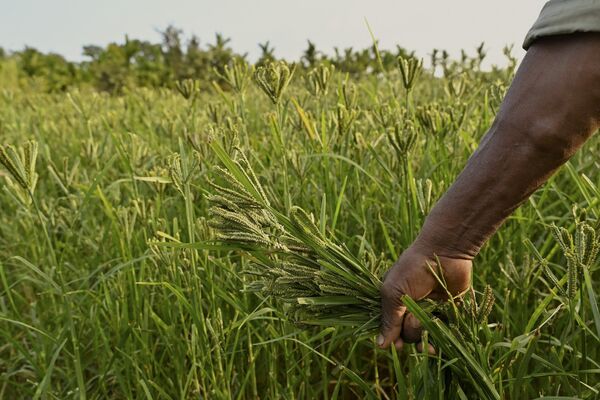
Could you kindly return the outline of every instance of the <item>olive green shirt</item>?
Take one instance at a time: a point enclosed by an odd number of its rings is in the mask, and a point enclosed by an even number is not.
[[[600,0],[550,0],[544,6],[538,18],[530,30],[527,34],[522,47],[527,50],[536,39],[547,36],[567,34],[578,32],[600,32]]]

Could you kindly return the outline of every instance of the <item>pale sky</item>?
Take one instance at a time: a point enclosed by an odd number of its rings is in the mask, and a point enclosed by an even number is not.
[[[305,0],[169,0],[0,0],[0,47],[11,50],[20,50],[27,44],[43,51],[55,51],[72,60],[81,60],[82,45],[93,44],[105,45],[110,42],[123,42],[126,33],[131,38],[159,41],[160,37],[157,32],[172,24],[188,33],[198,35],[202,44],[213,42],[215,33],[219,32],[232,39],[231,46],[238,52],[248,52],[252,60],[259,54],[258,44],[268,40],[276,49],[275,56],[298,60],[309,39],[317,44],[317,49],[333,54],[333,46],[363,48],[372,44],[365,22],[366,17],[380,43],[380,48],[393,48],[398,44],[426,59],[433,48],[446,49],[456,57],[462,47],[471,53],[481,41],[485,41],[490,63],[503,63],[502,48],[505,44],[515,43],[514,54],[520,58],[525,54],[521,47],[524,36],[537,17],[545,0]]]

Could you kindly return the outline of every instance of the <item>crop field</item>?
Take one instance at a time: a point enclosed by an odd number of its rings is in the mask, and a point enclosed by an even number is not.
[[[423,339],[436,346],[435,356],[407,344],[402,351],[376,349],[375,338],[379,323],[379,287],[384,273],[416,236],[426,215],[461,170],[492,122],[514,73],[514,65],[482,72],[477,56],[426,67],[408,55],[386,69],[379,58],[373,71],[348,73],[325,62],[308,67],[276,61],[251,66],[238,59],[219,71],[218,81],[181,79],[166,87],[129,86],[114,94],[83,85],[56,91],[46,90],[37,79],[14,80],[15,68],[6,62],[0,75],[0,398],[7,399],[586,399],[600,398],[600,274],[597,260],[600,207],[599,142],[596,136],[516,212],[475,258],[472,291],[460,302],[442,305],[407,300],[407,305],[426,327]]]

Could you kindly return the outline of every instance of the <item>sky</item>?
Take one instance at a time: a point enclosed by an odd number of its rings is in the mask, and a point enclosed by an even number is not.
[[[434,48],[445,49],[457,57],[463,48],[471,53],[483,41],[488,52],[488,64],[505,64],[501,49],[507,44],[514,44],[513,54],[520,58],[524,55],[521,45],[524,37],[538,15],[546,0],[293,0],[168,0],[0,0],[0,47],[10,50],[19,50],[28,45],[46,52],[50,51],[59,53],[71,60],[82,60],[82,45],[105,45],[111,42],[123,42],[126,33],[131,38],[160,41],[160,31],[171,25],[183,29],[186,34],[196,34],[204,45],[213,42],[217,32],[231,38],[231,47],[239,53],[248,53],[250,59],[255,59],[260,53],[258,44],[267,41],[274,47],[276,56],[296,61],[307,46],[307,40],[314,42],[319,50],[332,54],[334,46],[362,48],[369,46],[372,42],[365,20],[369,23],[381,47],[393,49],[397,44],[426,59]]]

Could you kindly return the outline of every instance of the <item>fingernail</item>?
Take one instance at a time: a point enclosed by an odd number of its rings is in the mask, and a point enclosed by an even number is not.
[[[384,338],[383,335],[380,334],[377,338],[377,344],[380,346],[382,346],[384,342]]]

